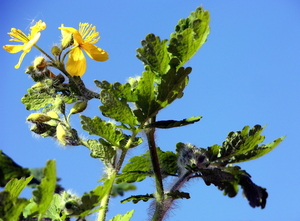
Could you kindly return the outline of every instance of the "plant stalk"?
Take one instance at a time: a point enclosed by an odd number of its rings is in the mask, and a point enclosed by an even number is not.
[[[152,218],[153,221],[160,221],[163,219],[164,201],[164,191],[160,167],[159,160],[157,152],[155,140],[154,136],[155,132],[155,128],[151,128],[146,132],[148,143],[153,169],[155,179],[156,189],[156,197],[155,195],[156,200],[155,211]],[[153,117],[150,123],[156,122],[155,121],[155,117]]]

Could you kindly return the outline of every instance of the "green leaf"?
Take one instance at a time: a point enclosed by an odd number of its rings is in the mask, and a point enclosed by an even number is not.
[[[133,90],[133,86],[129,83],[122,84],[118,82],[113,83],[115,84],[110,84],[110,83],[104,80],[101,82],[97,80],[93,81],[95,82],[96,86],[101,87],[99,88],[109,90],[114,93],[115,96],[119,98],[124,99],[128,102],[134,102],[138,100],[137,96],[134,94]]]
[[[134,210],[130,210],[132,211],[128,211],[126,214],[122,215],[119,214],[115,216],[111,219],[109,220],[112,221],[129,221],[132,216],[134,212]]]
[[[122,170],[122,174],[118,175],[116,181],[116,183],[121,183],[126,182],[130,183],[135,182],[139,182],[143,180],[147,177],[149,176],[153,176],[152,165],[150,159],[150,153],[148,150],[146,153],[139,156],[132,157]],[[178,170],[177,163],[177,155],[174,153],[170,151],[166,151],[166,152],[161,151],[159,147],[157,147],[157,151],[158,157],[160,160],[160,164],[162,169],[162,173],[165,175],[176,174]]]
[[[147,125],[147,127],[152,127],[164,129],[168,129],[170,128],[183,126],[195,123],[196,122],[201,121],[199,120],[203,117],[189,117],[191,118],[181,120],[181,121],[170,120],[162,121],[157,121],[153,123]]]
[[[186,86],[188,83],[188,76],[191,72],[192,70],[190,67],[186,68],[180,67],[177,72],[175,67],[171,67],[168,72],[164,75],[162,77],[161,82],[158,86],[158,90],[157,101],[161,106],[161,109],[167,106],[172,103],[175,99],[180,99],[183,95],[183,91]]]
[[[145,195],[134,195],[127,198],[121,201],[121,203],[125,203],[131,201],[135,204],[142,200],[143,202],[147,202],[148,200],[153,199],[155,198],[153,194],[147,194]]]
[[[209,24],[210,20],[209,11],[205,11],[199,6],[194,13],[193,11],[188,18],[179,20],[179,21],[175,28],[175,32],[171,34],[170,38],[170,42],[168,50],[173,56],[177,57],[180,61],[179,68],[190,59],[199,49],[206,41],[210,31]]]
[[[238,163],[247,161],[256,159],[270,152],[271,151],[284,140],[285,136],[284,136],[277,139],[272,142],[265,145],[256,146],[255,148],[251,150],[244,154],[242,154],[235,156],[235,160],[234,163]]]
[[[26,105],[26,109],[29,110],[38,110],[50,104],[53,104],[55,100],[52,96],[47,93],[31,93],[33,94],[28,94],[24,95],[24,96],[21,100],[22,103]]]
[[[153,175],[152,168],[149,156],[149,151],[146,152],[146,153],[139,156],[135,156],[131,158],[128,162],[123,168],[122,170],[122,174],[118,175],[116,181],[116,183],[121,183],[125,182],[130,183],[135,182],[139,182],[143,180],[148,176],[152,176]]]
[[[14,221],[19,220],[19,217],[22,211],[26,206],[29,202],[27,199],[21,198],[14,199],[14,197],[11,197],[11,192],[6,191],[2,191],[1,193],[0,191],[0,220],[7,221]]]
[[[113,185],[112,191],[111,192],[111,196],[115,196],[113,197],[119,196],[117,195],[123,196],[125,191],[134,190],[136,190],[136,186],[132,184],[126,183],[121,183]]]
[[[154,73],[150,70],[149,66],[145,66],[146,71],[143,72],[142,77],[138,80],[138,84],[136,88],[135,93],[139,99],[135,102],[137,106],[141,111],[143,117],[138,119],[142,122],[145,121],[153,114],[156,114],[156,110],[159,106],[154,100],[155,92],[154,83],[155,77]]]
[[[92,140],[88,139],[86,143],[87,147],[92,151],[91,156],[94,158],[100,158],[103,162],[103,163],[107,165],[111,165],[116,154],[116,150],[112,147],[110,143],[108,143],[104,140],[103,139],[99,139],[99,141],[95,140]]]
[[[178,199],[185,199],[183,198],[187,199],[190,199],[190,194],[185,192],[182,192],[178,190],[170,192],[169,192],[165,195],[167,195],[166,200],[167,198]]]
[[[32,179],[34,177],[32,176],[31,176],[27,178],[15,179],[10,180],[5,187],[3,192],[0,193],[0,219],[6,220],[9,221],[13,221],[18,220],[19,217],[22,211],[26,206],[29,202],[27,199],[22,198],[18,198],[18,197],[22,191]]]
[[[17,178],[26,177],[30,176],[30,172],[28,168],[24,168],[15,163],[14,161],[0,150],[0,186],[3,187],[5,186],[7,182],[13,178]]]
[[[218,157],[214,156],[213,160],[218,160],[229,163],[234,163],[243,162],[255,159],[262,156],[266,154],[275,148],[285,137],[278,138],[274,142],[264,145],[257,145],[264,141],[265,137],[261,135],[265,127],[261,127],[260,125],[255,125],[251,130],[249,126],[245,126],[242,131],[232,132],[229,133],[225,141],[223,142],[222,147],[219,148],[219,152]],[[211,151],[212,147],[207,150]]]
[[[124,137],[122,133],[116,126],[116,125],[110,122],[103,121],[100,117],[95,117],[92,119],[83,115],[80,115],[81,119],[82,119],[81,123],[84,130],[88,131],[90,135],[96,135],[101,137],[105,139],[114,146],[119,146],[120,142]]]
[[[51,202],[47,210],[44,215],[44,218],[50,218],[52,220],[62,220],[61,217],[61,212],[63,208],[62,209],[63,202],[62,197],[58,194],[54,194]]]
[[[148,34],[145,39],[141,43],[143,48],[138,48],[137,51],[137,58],[144,62],[144,64],[149,66],[154,73],[156,73],[156,75],[161,76],[166,73],[170,59],[170,56],[167,50],[167,44],[168,40],[165,39],[161,41],[159,37],[154,35],[155,34]]]
[[[79,208],[84,212],[79,213],[81,217],[86,216],[98,211],[103,208],[99,208],[93,209],[100,204],[100,202],[104,196],[108,195],[112,186],[114,181],[114,177],[110,177],[112,178],[106,178],[102,187],[101,185],[98,186],[93,190],[88,193],[84,194],[81,199],[82,203]]]
[[[124,124],[130,125],[132,127],[136,125],[137,124],[137,120],[131,109],[124,99],[119,100],[114,94],[114,93],[109,90],[101,90],[100,95],[100,99],[103,105],[100,106],[100,109],[104,116],[112,118],[121,123]]]
[[[10,196],[12,200],[16,200],[22,191],[32,179],[34,177],[32,176],[31,176],[27,178],[21,178],[20,180],[16,179],[13,179],[8,182],[4,189],[4,191],[6,191],[10,192]]]
[[[32,208],[31,212],[36,211],[39,213],[39,218],[42,218],[44,214],[47,210],[49,206],[51,203],[54,193],[56,185],[56,167],[55,160],[48,160],[45,168],[43,172],[44,172],[44,177],[41,182],[41,184],[36,188],[38,189],[33,191],[33,196],[34,202],[37,204]]]
[[[211,162],[217,160],[217,159],[219,156],[220,150],[221,148],[222,147],[216,144],[213,145],[207,148],[207,150],[205,154],[209,161]]]

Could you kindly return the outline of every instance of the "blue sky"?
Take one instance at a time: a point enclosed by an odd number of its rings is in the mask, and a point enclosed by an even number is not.
[[[157,131],[157,144],[164,150],[174,150],[176,142],[189,142],[201,147],[222,143],[228,132],[240,130],[246,125],[254,126],[255,124],[268,125],[263,134],[267,137],[265,142],[270,142],[279,137],[287,135],[283,143],[269,154],[259,159],[238,165],[252,175],[253,182],[267,189],[269,195],[265,210],[251,208],[240,192],[235,198],[228,198],[213,186],[207,187],[202,180],[192,180],[182,190],[190,193],[191,199],[178,201],[169,215],[169,220],[222,220],[226,221],[239,220],[251,221],[272,220],[300,220],[299,207],[300,200],[299,183],[299,146],[298,142],[300,119],[299,90],[300,80],[300,2],[296,0],[256,1],[211,1],[207,0],[197,1],[156,1],[38,1],[6,1],[2,3],[0,38],[1,45],[9,44],[7,34],[13,26],[28,33],[31,22],[41,20],[47,22],[47,29],[43,31],[38,45],[49,52],[52,46],[60,41],[60,31],[56,28],[62,25],[77,28],[79,22],[88,22],[96,25],[101,37],[97,45],[110,53],[110,59],[102,64],[88,59],[88,71],[82,78],[91,89],[96,90],[93,79],[124,83],[128,78],[140,75],[143,70],[143,65],[135,56],[135,49],[140,47],[140,42],[149,32],[167,39],[180,18],[186,18],[198,5],[211,12],[211,32],[207,41],[200,50],[186,65],[193,68],[189,84],[185,91],[185,96],[161,112],[157,118],[161,120],[175,119],[179,120],[193,116],[203,116],[200,122],[181,128]],[[23,71],[40,52],[34,48],[25,58],[19,70],[13,69],[21,54],[10,54],[1,49],[2,66],[1,89],[2,99],[0,107],[2,129],[0,139],[1,149],[23,167],[43,167],[47,159],[56,159],[58,175],[61,179],[62,186],[75,192],[81,194],[94,188],[103,171],[101,162],[89,157],[89,151],[83,147],[62,148],[52,138],[44,139],[33,136],[25,120],[29,113],[19,100],[33,83]],[[136,209],[132,221],[146,220],[149,203],[119,204],[121,197],[111,200],[109,218],[118,213],[123,214],[128,210]],[[149,179],[144,183],[137,184],[138,189],[125,195],[151,193],[154,189],[154,183]],[[85,114],[91,117],[100,115],[98,101],[91,101]],[[129,153],[129,157],[145,152],[147,148],[145,143]],[[79,116],[75,116],[71,122],[79,128]],[[83,130],[80,135],[90,137]]]

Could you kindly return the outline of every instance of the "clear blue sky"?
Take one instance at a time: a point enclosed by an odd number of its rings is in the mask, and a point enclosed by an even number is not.
[[[77,28],[80,21],[95,24],[102,37],[97,45],[109,52],[110,58],[107,62],[99,63],[89,59],[87,72],[82,78],[92,90],[97,90],[93,79],[124,83],[128,77],[140,75],[143,70],[143,65],[135,56],[135,49],[140,47],[140,42],[149,32],[164,38],[168,38],[178,20],[186,17],[198,6],[202,5],[211,15],[211,32],[207,41],[201,49],[188,63],[193,69],[184,97],[176,102],[158,115],[158,120],[181,119],[193,116],[204,116],[200,122],[186,127],[169,130],[158,130],[157,135],[157,144],[164,150],[174,150],[176,142],[189,142],[201,147],[206,147],[216,143],[221,144],[228,132],[240,130],[246,125],[252,126],[256,124],[267,125],[265,132],[267,143],[283,135],[288,137],[273,152],[257,160],[239,165],[252,175],[252,179],[256,184],[267,188],[269,195],[265,210],[251,208],[240,192],[235,198],[228,198],[213,186],[207,187],[201,179],[192,181],[181,190],[190,192],[191,200],[179,200],[169,216],[169,220],[176,221],[184,220],[265,221],[300,220],[299,164],[300,102],[300,2],[296,0],[256,1],[211,1],[207,0],[197,1],[170,0],[160,1],[39,1],[30,1],[2,1],[2,6],[0,34],[1,45],[9,44],[7,32],[13,27],[23,30],[28,33],[31,21],[41,19],[47,23],[47,29],[43,31],[38,45],[49,52],[51,47],[60,40],[60,31],[56,28],[61,25]],[[0,107],[2,129],[0,139],[1,149],[23,167],[43,167],[47,159],[56,159],[58,175],[64,188],[71,189],[79,194],[94,188],[102,172],[101,162],[89,157],[89,151],[82,146],[64,149],[51,138],[44,139],[33,136],[25,120],[29,113],[19,100],[33,83],[23,71],[40,52],[34,48],[25,58],[19,70],[13,69],[21,54],[10,54],[0,49],[1,63],[1,89],[2,99]],[[133,221],[146,220],[149,203],[140,203],[136,205],[131,203],[120,204],[121,197],[111,200],[109,218],[118,213],[123,214],[128,210],[135,209]],[[144,183],[138,184],[138,189],[125,195],[151,193],[154,189],[154,183],[149,179]],[[98,101],[94,101],[89,104],[87,114],[91,117],[98,115]],[[143,144],[128,155],[133,156],[147,150],[147,146]],[[72,122],[79,127],[79,116],[74,116]],[[89,137],[83,130],[80,135]]]

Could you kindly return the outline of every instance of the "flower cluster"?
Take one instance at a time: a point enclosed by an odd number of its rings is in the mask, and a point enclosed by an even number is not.
[[[23,51],[15,68],[18,69],[20,66],[26,54],[30,51],[33,46],[40,50],[44,55],[50,59],[48,65],[54,67],[58,68],[60,71],[63,68],[71,77],[78,76],[82,76],[86,71],[86,59],[83,50],[91,58],[96,61],[102,62],[108,60],[108,53],[104,50],[94,45],[100,40],[99,34],[100,33],[96,31],[96,27],[88,23],[79,23],[79,31],[71,27],[64,27],[64,25],[58,28],[61,30],[62,38],[60,47],[54,46],[51,51],[55,58],[52,58],[39,47],[36,44],[41,36],[41,31],[46,28],[46,23],[39,20],[35,25],[30,28],[30,33],[27,35],[19,29],[13,28],[11,30],[8,34],[12,38],[8,41],[14,41],[23,43],[20,45],[6,45],[2,47],[9,53],[15,53]],[[68,58],[66,64],[64,64],[64,59],[68,54]],[[63,56],[61,56],[62,52],[67,49],[68,49]]]

